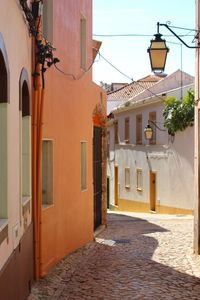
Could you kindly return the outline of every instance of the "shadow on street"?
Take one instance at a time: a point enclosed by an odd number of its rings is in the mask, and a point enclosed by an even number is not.
[[[33,292],[37,299],[146,299],[200,299],[200,278],[182,272],[183,263],[187,265],[185,261],[184,252],[178,253],[174,244],[174,230],[179,232],[179,221],[177,225],[171,226],[172,230],[153,223],[143,219],[113,213],[108,215],[108,227],[97,237],[95,242],[90,243],[68,256],[52,270],[46,278],[42,280],[34,287]],[[160,248],[160,239],[165,239],[164,248]],[[176,269],[168,265],[176,260]],[[160,257],[167,263],[159,263]],[[183,227],[182,238],[185,239],[185,233]],[[188,265],[188,271],[193,267]]]

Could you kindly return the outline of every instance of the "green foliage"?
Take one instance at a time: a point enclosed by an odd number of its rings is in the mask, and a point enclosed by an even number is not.
[[[190,89],[185,96],[183,100],[177,100],[175,97],[171,96],[166,99],[164,104],[165,106],[163,112],[164,122],[164,126],[168,129],[168,133],[171,135],[175,135],[176,132],[185,130],[187,126],[192,126],[194,121],[194,90]]]

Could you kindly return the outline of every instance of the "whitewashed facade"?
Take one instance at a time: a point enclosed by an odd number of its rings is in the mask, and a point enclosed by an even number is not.
[[[129,104],[125,104],[113,110],[114,119],[111,119],[108,123],[108,130],[109,146],[108,161],[109,201],[110,207],[114,209],[138,211],[153,211],[163,213],[192,213],[194,208],[194,127],[188,127],[185,131],[177,133],[173,139],[166,131],[161,131],[156,128],[156,139],[155,144],[150,144],[145,138],[143,133],[145,128],[152,113],[156,116],[156,124],[163,130],[163,115],[164,99],[169,96],[181,97],[181,93],[184,95],[188,89],[194,87],[194,78],[186,73],[182,73],[182,87],[180,87],[181,71],[178,71],[164,78],[158,82],[152,87],[129,100]],[[141,142],[138,144],[137,121],[139,115],[140,119]],[[118,142],[116,142],[115,129],[117,121],[118,125]],[[129,136],[127,141],[127,128],[124,126],[128,126]]]
[[[19,1],[10,1],[2,0],[0,3],[0,167],[0,274],[0,299],[25,299],[28,295],[33,277],[33,233],[32,212],[31,189],[31,87],[32,62],[31,39],[28,27],[21,7]]]

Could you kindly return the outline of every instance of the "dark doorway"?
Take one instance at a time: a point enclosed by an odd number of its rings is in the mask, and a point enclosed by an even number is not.
[[[7,71],[6,66],[2,52],[0,50],[0,87],[1,85],[0,92],[0,103],[4,103],[8,102],[8,84]]]
[[[99,127],[94,127],[93,138],[93,171],[94,191],[94,230],[99,226],[101,225],[102,221],[102,170],[102,129]]]

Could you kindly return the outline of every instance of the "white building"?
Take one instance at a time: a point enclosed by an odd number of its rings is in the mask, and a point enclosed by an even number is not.
[[[31,179],[31,86],[32,61],[31,50],[32,42],[22,7],[18,1],[8,1],[4,0],[0,2],[0,299],[26,299],[30,291],[31,284],[33,280],[33,233],[32,210]]]
[[[145,90],[151,87],[157,82],[163,78],[163,76],[161,76],[149,75],[135,82],[135,81],[123,86],[120,86],[117,84],[114,85],[114,90],[107,93],[107,114],[110,114],[111,111],[119,105],[124,103],[131,98],[132,98],[139,94]],[[118,90],[116,87],[119,86]]]
[[[182,94],[184,95],[187,90],[194,87],[194,78],[187,74],[178,70],[172,74],[158,81],[151,87],[131,98],[112,111],[114,118],[108,122],[108,133],[109,143],[108,164],[109,200],[110,207],[117,210],[136,211],[154,211],[160,213],[192,213],[194,206],[194,143],[194,127],[188,127],[185,131],[176,133],[174,139],[170,136],[163,126],[164,121],[163,114],[164,100],[169,96],[175,96],[180,99]],[[153,140],[147,141],[144,136],[144,129],[148,123],[148,119],[154,121],[161,130],[154,127],[155,132]]]

